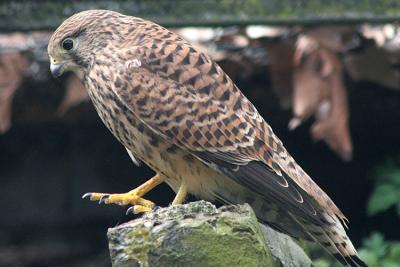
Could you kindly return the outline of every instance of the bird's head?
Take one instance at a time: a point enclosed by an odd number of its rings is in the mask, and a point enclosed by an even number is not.
[[[71,71],[82,79],[89,70],[94,62],[96,55],[103,54],[102,51],[108,46],[113,43],[119,43],[114,39],[119,36],[113,33],[118,32],[119,22],[127,17],[116,12],[104,10],[88,10],[76,14],[70,17],[62,23],[54,33],[49,41],[48,50],[50,61],[50,69],[53,76],[57,77],[61,76],[64,72]]]

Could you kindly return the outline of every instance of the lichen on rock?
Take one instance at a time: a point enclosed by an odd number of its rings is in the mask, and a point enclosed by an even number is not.
[[[137,219],[108,230],[109,246],[113,267],[140,266],[146,267],[187,266],[256,266],[274,267],[278,266],[309,266],[311,265],[292,265],[288,263],[298,260],[291,257],[283,260],[278,256],[288,256],[293,254],[282,253],[282,248],[286,247],[292,249],[296,244],[287,245],[287,239],[282,239],[285,243],[272,245],[280,248],[274,250],[279,252],[274,255],[264,239],[263,233],[253,211],[248,204],[225,206],[218,209],[210,203],[202,201],[182,205],[171,206],[166,208],[159,208]],[[272,243],[280,242],[281,237],[275,235]],[[285,265],[280,264],[286,261]]]

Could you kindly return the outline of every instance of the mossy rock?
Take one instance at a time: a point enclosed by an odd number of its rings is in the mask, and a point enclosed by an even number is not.
[[[295,260],[287,250],[293,251],[292,246],[298,247],[295,243],[288,244],[288,239],[282,239],[279,234],[274,236],[270,243],[274,243],[276,255],[272,254],[270,249],[266,244],[264,237],[254,213],[249,205],[239,205],[225,206],[218,209],[210,203],[202,201],[182,205],[172,206],[165,208],[160,208],[137,219],[108,230],[109,246],[113,267],[152,266],[162,267],[183,266],[209,267],[216,266],[264,266],[268,267],[283,266],[311,266],[309,259],[304,254],[298,253],[301,249],[297,247]],[[308,262],[308,265],[299,264],[299,262]],[[297,257],[303,260],[298,262]]]

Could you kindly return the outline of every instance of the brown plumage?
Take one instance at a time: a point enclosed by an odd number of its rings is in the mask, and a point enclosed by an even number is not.
[[[217,199],[227,203],[250,203],[260,220],[283,232],[295,237],[318,242],[345,264],[352,266],[366,266],[357,258],[355,250],[342,225],[345,217],[326,194],[320,189],[292,158],[256,109],[215,62],[174,33],[152,22],[109,11],[93,10],[79,13],[66,20],[56,31],[50,40],[48,51],[51,59],[53,74],[58,75],[65,71],[73,71],[82,80],[101,118],[114,135],[126,148],[132,158],[142,160],[158,173],[150,185],[143,185],[131,193],[139,197],[163,180],[179,193],[173,203],[182,203],[186,192],[211,201]],[[91,199],[101,199],[108,203],[148,205],[144,199],[128,201],[126,195],[114,195],[90,193]]]

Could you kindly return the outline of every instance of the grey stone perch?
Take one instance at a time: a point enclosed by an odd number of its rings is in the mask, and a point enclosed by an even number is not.
[[[165,208],[160,208],[137,219],[108,230],[109,248],[113,267],[130,267],[134,266],[151,267],[194,266],[199,267],[228,266],[299,267],[311,267],[311,262],[300,247],[290,238],[264,226],[262,231],[253,211],[249,205],[238,205],[224,206],[218,209],[210,203],[202,201],[182,205],[172,206]]]

